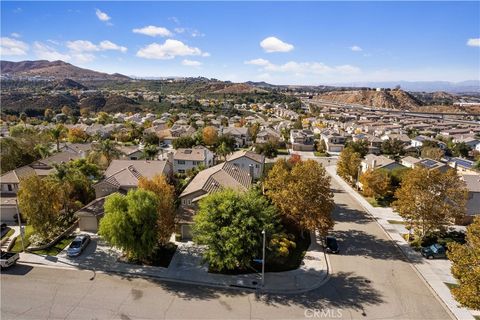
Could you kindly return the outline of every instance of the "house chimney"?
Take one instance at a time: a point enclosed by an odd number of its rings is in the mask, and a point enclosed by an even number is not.
[[[255,165],[251,164],[249,166],[249,175],[250,175],[253,180],[254,178],[254,166]]]
[[[373,159],[372,162],[372,169],[375,169],[376,165],[376,159]]]

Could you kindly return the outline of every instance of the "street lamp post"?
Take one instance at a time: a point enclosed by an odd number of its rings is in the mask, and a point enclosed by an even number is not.
[[[262,287],[264,287],[265,279],[265,253],[266,247],[265,249],[266,243],[266,234],[265,229],[262,230],[263,240],[263,245],[262,262]]]
[[[19,200],[15,199],[17,215],[19,227],[19,231],[21,236],[22,248],[22,252],[25,252],[24,241],[24,231],[22,227],[22,225],[20,213],[18,209],[18,201]]]

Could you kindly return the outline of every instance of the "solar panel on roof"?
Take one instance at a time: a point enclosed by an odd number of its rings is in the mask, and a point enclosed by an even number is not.
[[[432,160],[430,160],[426,159],[428,160],[423,160],[421,163],[425,166],[429,168],[431,168],[435,166],[436,166],[437,162]]]

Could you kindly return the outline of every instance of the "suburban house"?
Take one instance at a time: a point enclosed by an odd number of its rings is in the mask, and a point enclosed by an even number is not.
[[[265,162],[265,156],[251,151],[243,150],[239,150],[227,156],[227,162],[231,163],[236,166],[242,169],[247,171],[254,180],[260,179],[263,175],[264,166]]]
[[[222,134],[224,135],[228,135],[232,136],[235,140],[236,148],[240,148],[251,145],[252,141],[247,127],[226,127],[222,129]]]
[[[426,136],[420,135],[411,140],[411,146],[418,148],[423,146],[423,143],[426,141],[431,141],[437,143],[440,149],[441,148],[443,150],[447,148],[446,144],[443,142]]]
[[[426,168],[430,170],[438,169],[442,171],[445,171],[449,169],[448,165],[442,162],[427,158],[421,159],[409,156],[406,156],[400,160],[400,163],[404,166],[410,168],[415,168],[421,166]]]
[[[179,197],[180,205],[177,214],[177,226],[179,227],[181,235],[183,239],[189,239],[192,237],[191,230],[191,226],[193,222],[193,217],[198,207],[198,201],[210,193],[226,188],[230,188],[241,191],[245,191],[252,185],[252,178],[247,170],[242,169],[229,162],[223,162],[200,172],[193,178]]]
[[[325,143],[327,152],[335,153],[339,153],[343,151],[346,140],[346,137],[337,133],[328,132],[328,131],[321,134],[321,138]]]
[[[460,143],[463,142],[473,150],[479,151],[480,153],[480,139],[477,139],[473,137],[468,137],[464,138],[461,138],[452,140],[456,143]]]
[[[209,150],[203,146],[197,146],[193,148],[180,148],[176,150],[174,154],[168,153],[171,158],[171,163],[173,163],[173,173],[186,173],[187,170],[191,170],[197,168],[201,165],[205,168],[211,167],[213,165],[214,157],[214,153]]]
[[[390,171],[397,168],[403,168],[404,166],[398,163],[394,160],[386,157],[382,155],[379,156],[371,154],[367,154],[364,160],[362,160],[361,165],[361,172],[363,173],[369,170],[384,169]]]
[[[192,126],[188,125],[181,125],[176,123],[169,129],[168,129],[161,131],[161,132],[157,134],[162,138],[164,143],[169,144],[171,145],[173,141],[174,140],[180,137],[189,136],[193,135],[196,131]]]
[[[54,165],[64,163],[84,157],[85,152],[79,152],[68,149],[66,151],[62,151],[46,158],[35,161],[30,164],[7,172],[0,176],[0,201],[1,221],[14,221],[14,215],[17,214],[17,206],[16,197],[20,183],[23,178],[27,178],[33,175],[36,175],[40,177],[45,177],[55,170]]]
[[[471,221],[475,215],[480,215],[480,175],[464,175],[460,177],[465,181],[468,192],[467,209],[467,213],[468,217],[466,222],[471,222]]]
[[[270,141],[279,141],[281,138],[280,134],[276,131],[272,129],[267,127],[262,130],[257,134],[256,141],[257,144],[262,144],[266,143]]]
[[[475,164],[474,161],[469,160],[462,158],[454,157],[448,159],[447,164],[451,167],[457,170],[457,173],[467,175],[477,175],[479,174],[477,170],[474,167]]]
[[[136,160],[141,159],[143,156],[143,152],[137,145],[127,146],[122,145],[118,147],[118,149],[121,153],[121,159]]]
[[[314,151],[315,146],[314,141],[314,136],[313,131],[301,129],[303,130],[296,129],[292,129],[290,132],[290,142],[292,146],[292,150],[297,151]]]
[[[163,174],[170,179],[173,171],[171,162],[163,160],[113,160],[105,171],[104,176],[105,178],[97,183],[93,187],[97,198],[104,197],[115,192],[126,193],[133,188],[137,188],[140,177],[144,177],[150,179],[159,174]]]

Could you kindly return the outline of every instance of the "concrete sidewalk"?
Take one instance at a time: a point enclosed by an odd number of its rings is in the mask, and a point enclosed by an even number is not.
[[[392,208],[384,208],[374,207],[362,196],[340,177],[336,172],[336,166],[329,166],[325,169],[329,175],[351,196],[371,215],[382,228],[391,240],[398,246],[405,256],[409,258],[411,264],[417,272],[448,308],[457,319],[473,320],[474,318],[470,310],[460,307],[451,294],[449,289],[445,284],[446,282],[451,283],[457,283],[450,272],[450,261],[446,260],[428,260],[423,258],[421,254],[412,249],[405,239],[402,237],[402,233],[409,233],[402,224],[392,224],[387,220],[404,221]]]
[[[284,272],[269,272],[265,274],[265,285],[261,287],[261,274],[257,273],[234,275],[213,274],[208,272],[208,266],[202,263],[201,253],[202,248],[191,243],[178,243],[178,248],[168,268],[134,265],[118,261],[121,252],[109,247],[98,238],[92,238],[92,242],[81,256],[73,259],[66,257],[64,251],[55,257],[40,255],[32,253],[21,253],[19,263],[39,265],[56,268],[84,269],[99,272],[125,274],[123,275],[151,277],[171,281],[208,286],[256,290],[267,293],[292,294],[313,290],[324,284],[328,278],[328,262],[318,235],[312,234],[312,242],[305,256],[302,264],[298,269]]]

